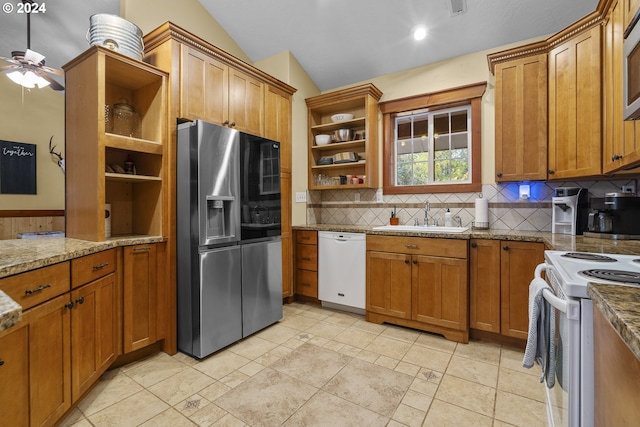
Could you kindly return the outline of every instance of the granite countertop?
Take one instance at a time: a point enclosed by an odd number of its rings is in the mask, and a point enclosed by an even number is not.
[[[610,285],[590,283],[587,291],[595,306],[602,312],[639,360],[640,358],[640,288],[627,286]]]
[[[161,236],[121,236],[102,242],[96,242],[60,237],[49,237],[30,239],[0,240],[0,278],[32,270],[120,246],[160,242],[164,240]],[[0,290],[0,332],[14,325],[20,321],[22,313],[22,307]]]

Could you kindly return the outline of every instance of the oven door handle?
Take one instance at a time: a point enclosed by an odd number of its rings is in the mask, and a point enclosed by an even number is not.
[[[554,295],[551,288],[544,288],[543,291],[543,296],[545,300],[558,310],[566,314],[567,312],[567,301],[559,298]]]

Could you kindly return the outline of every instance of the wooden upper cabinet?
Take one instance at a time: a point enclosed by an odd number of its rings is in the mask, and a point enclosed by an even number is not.
[[[265,91],[265,127],[264,136],[269,139],[281,142],[281,172],[291,173],[291,137],[292,127],[291,123],[292,109],[292,96],[284,91],[268,84]]]
[[[559,179],[585,177],[600,175],[602,170],[601,161],[601,26],[597,24],[559,44],[549,52],[549,102],[548,179]]]
[[[229,77],[229,121],[228,125],[243,132],[261,136],[264,134],[264,83],[236,69],[230,68]]]
[[[640,8],[640,0],[619,0],[619,4],[621,1],[624,7],[623,15],[624,25],[625,30],[632,22],[634,17],[638,12]]]
[[[228,119],[229,112],[228,108],[229,104],[228,97],[229,67],[220,61],[196,49],[186,45],[181,45],[182,77],[180,81],[180,117],[194,120],[198,119],[221,124]]]
[[[547,53],[500,63],[495,66],[495,161],[496,181],[543,180],[547,177]]]
[[[624,40],[623,5],[627,3],[617,2],[609,11],[605,19],[603,29],[603,102],[603,173],[612,173],[622,170],[640,161],[640,146],[637,142],[639,132],[636,129],[637,121],[625,121],[623,114],[623,77],[623,44]]]

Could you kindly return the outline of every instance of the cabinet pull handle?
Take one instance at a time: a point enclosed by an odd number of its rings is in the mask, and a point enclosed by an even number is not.
[[[98,265],[94,265],[93,268],[94,271],[99,270],[109,265],[109,263],[105,263],[107,262],[99,264]]]
[[[474,248],[478,247],[477,246],[477,243],[473,242],[472,244],[471,242],[471,247]]]
[[[83,304],[84,302],[84,297],[79,297],[81,298],[78,298],[75,302],[78,304]]]
[[[417,259],[414,259],[413,262],[413,264],[417,265],[418,263]]]
[[[74,303],[72,301],[68,303],[63,306],[67,308],[69,309],[72,309],[74,307]]]
[[[508,245],[504,245],[503,248],[505,251],[508,250],[509,250],[509,246]]]
[[[28,295],[29,295],[40,292],[45,289],[51,287],[51,284],[44,284],[46,285],[41,285],[34,289],[29,289],[25,290],[25,294]]]
[[[418,245],[412,244],[405,244],[406,249],[407,248],[414,249],[418,249]]]
[[[311,261],[311,258],[309,257],[302,257],[299,259],[306,261]]]
[[[133,248],[133,251],[149,251],[150,249],[150,247],[136,247],[138,248]]]
[[[300,284],[304,286],[311,286],[311,284],[306,282],[301,282]]]
[[[310,238],[310,236],[300,236],[300,239],[305,240],[309,240]]]

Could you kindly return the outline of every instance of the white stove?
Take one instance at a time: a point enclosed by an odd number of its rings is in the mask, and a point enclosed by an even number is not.
[[[589,282],[640,287],[640,255],[603,254],[582,252],[550,251],[545,251],[545,259],[548,271],[552,266],[552,273],[556,274],[566,296],[576,298],[588,298],[587,291],[587,286]]]
[[[596,283],[640,287],[640,255],[628,255],[557,251],[545,251],[545,262],[536,268],[534,279],[539,284],[543,279],[550,289],[543,292],[544,299],[555,308],[555,327],[542,332],[551,338],[555,344],[555,385],[551,383],[551,388],[546,387],[548,424],[552,426],[593,427],[593,404],[594,400],[593,379],[594,374],[593,339],[593,304],[587,293],[588,283]]]

